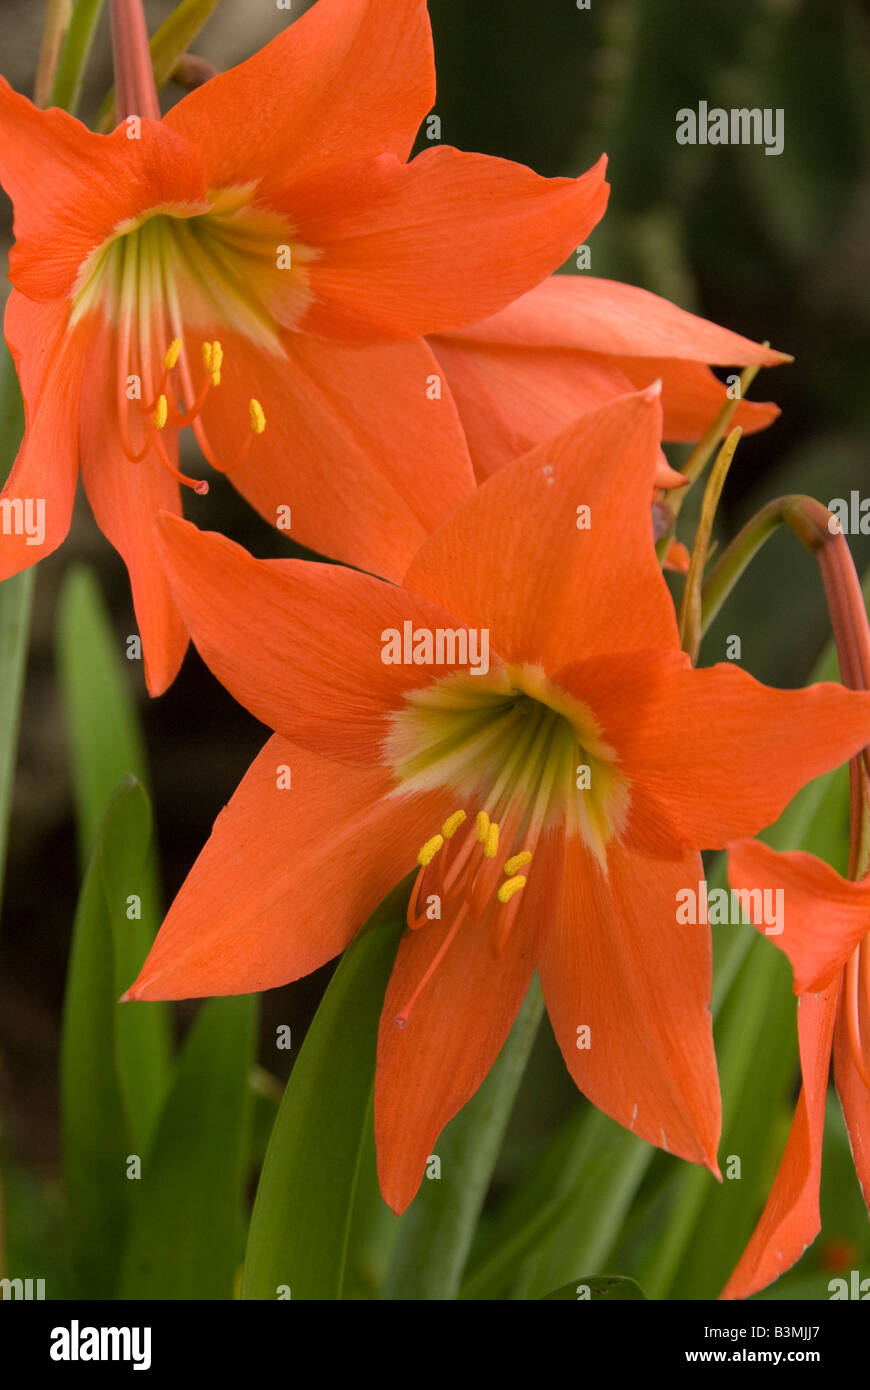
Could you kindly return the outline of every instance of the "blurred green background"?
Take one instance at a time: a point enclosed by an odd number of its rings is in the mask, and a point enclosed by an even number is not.
[[[607,151],[612,194],[607,217],[590,238],[593,275],[625,279],[796,356],[795,365],[759,375],[752,394],[779,402],[784,415],[770,430],[741,443],[725,495],[718,531],[727,538],[760,503],[782,492],[807,491],[827,502],[857,489],[870,497],[870,16],[860,0],[656,0],[593,0],[588,12],[562,0],[430,0],[438,73],[437,110],[444,142],[526,162],[547,176],[578,173]],[[23,1264],[29,1243],[51,1233],[59,1213],[57,1079],[59,1020],[73,908],[79,884],[66,732],[59,700],[53,646],[59,583],[77,559],[96,567],[121,652],[134,625],[125,570],[94,525],[81,496],[69,542],[40,566],[0,944],[0,1140],[12,1246]],[[234,704],[191,651],[171,692],[149,703],[136,663],[123,663],[144,720],[167,898],[176,891],[223,806],[266,734]],[[721,660],[727,633],[742,636],[744,667],[764,680],[784,685],[803,683],[827,635],[815,564],[784,534],[769,544],[707,638],[701,661]],[[540,1040],[497,1176],[496,1197],[529,1169],[564,1120],[582,1106],[546,1030]],[[759,147],[681,147],[675,141],[676,111],[705,99],[710,105],[784,108],[785,151],[771,158]],[[247,56],[283,27],[288,16],[266,0],[222,0],[195,48],[222,68]],[[826,1242],[811,1256],[822,1269],[848,1265],[860,1209],[838,1121],[829,1148]],[[32,0],[4,0],[0,9],[1,70],[19,90],[32,91],[43,8]],[[208,498],[196,504],[198,524],[226,531],[258,555],[287,554],[290,547],[215,477]],[[263,1063],[281,1077],[290,1062],[274,1050],[275,1025],[286,1021],[301,1038],[330,974],[328,970],[262,1000]],[[657,1156],[621,1248],[630,1253],[654,1224],[654,1196],[671,1178],[673,1163]],[[111,79],[106,16],[98,32],[82,116],[91,120]],[[169,0],[149,0],[145,7],[152,32],[173,7]],[[852,540],[860,571],[870,563],[870,536]],[[0,232],[8,244],[10,220],[4,199]],[[689,504],[681,530],[691,535]]]

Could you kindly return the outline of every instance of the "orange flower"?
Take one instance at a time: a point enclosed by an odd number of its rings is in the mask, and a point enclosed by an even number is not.
[[[190,424],[204,454],[272,524],[291,525],[293,538],[350,563],[399,579],[424,536],[474,484],[467,449],[451,399],[429,400],[426,387],[440,372],[421,336],[488,316],[551,272],[600,219],[607,199],[602,162],[580,179],[544,179],[516,164],[439,146],[407,162],[416,131],[435,96],[431,38],[425,0],[322,0],[252,59],[194,91],[159,120],[129,115],[110,136],[96,135],[61,110],[41,111],[0,81],[0,177],[16,208],[6,333],[25,395],[28,430],[3,498],[44,510],[44,535],[5,525],[0,544],[0,579],[25,567],[60,544],[69,527],[78,467],[98,523],[128,565],[152,694],[172,682],[188,639],[154,552],[153,520],[160,509],[180,513],[179,482],[207,489],[176,471],[178,432]]]
[[[465,429],[476,474],[481,481],[505,463],[546,440],[576,416],[632,389],[642,389],[658,378],[662,381],[663,438],[675,442],[697,441],[726,399],[726,389],[706,364],[774,366],[792,359],[678,308],[665,299],[629,285],[585,276],[553,276],[489,319],[460,330],[431,337],[429,342],[445,373]],[[748,433],[763,429],[780,414],[774,404],[741,401],[732,422]],[[677,481],[662,455],[657,485],[668,487]]]
[[[710,1027],[710,933],[677,923],[676,893],[703,878],[699,848],[716,847],[771,821],[804,781],[852,754],[870,733],[870,697],[827,684],[795,693],[770,690],[730,664],[696,672],[679,648],[674,608],[654,554],[649,503],[661,429],[658,395],[651,391],[618,400],[580,419],[552,443],[507,466],[467,498],[416,554],[401,587],[343,568],[297,561],[258,561],[226,539],[165,515],[159,525],[180,610],[205,661],[236,698],[276,732],[240,784],[172,907],[129,999],[174,998],[267,989],[304,975],[339,953],[388,890],[418,863],[409,917],[384,1006],[376,1080],[376,1124],[382,1192],[397,1212],[410,1202],[437,1134],[481,1082],[501,1047],[536,967],[567,1067],[589,1099],[647,1140],[714,1169],[721,1111]]]
[[[744,1298],[773,1282],[801,1256],[821,1229],[819,1195],[826,1096],[832,1053],[836,1085],[850,1137],[853,1157],[865,1201],[870,1209],[870,877],[857,882],[845,880],[828,865],[805,852],[777,853],[759,842],[749,840],[732,846],[729,856],[729,879],[736,889],[783,895],[783,931],[769,938],[788,956],[794,970],[794,990],[798,997],[798,1034],[803,1084],[783,1158],[762,1217],[722,1296],[726,1298]],[[764,932],[764,898],[756,898],[751,915]]]

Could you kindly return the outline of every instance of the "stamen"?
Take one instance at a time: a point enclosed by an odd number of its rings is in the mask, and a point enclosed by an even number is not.
[[[417,860],[418,864],[425,867],[431,863],[435,856],[443,846],[444,842],[444,837],[440,834],[436,834],[424,843],[419,852]]]
[[[264,432],[266,425],[265,415],[262,406],[258,400],[251,398],[249,405],[249,415],[251,428],[254,434],[260,435]]]
[[[485,843],[490,825],[490,820],[488,814],[484,811],[478,811],[476,819],[476,834],[478,842]]]
[[[507,904],[514,896],[526,886],[527,878],[521,875],[517,875],[511,877],[499,887],[497,895],[498,901],[503,904]]]
[[[530,851],[525,850],[518,853],[507,860],[504,865],[504,873],[509,877],[515,875],[519,869],[529,864],[532,860],[533,856]]]
[[[495,858],[498,852],[499,838],[499,824],[493,820],[488,827],[484,848],[484,852],[485,858],[490,859]]]
[[[442,943],[408,1001],[395,1017],[394,1021],[397,1027],[404,1028],[407,1022],[413,1007],[423,990],[441,962],[454,939],[467,914],[468,905],[464,902],[459,909],[453,922]]]
[[[443,824],[441,832],[445,839],[451,839],[458,828],[460,828],[467,818],[465,811],[460,809],[452,814]]]
[[[176,337],[171,342],[164,355],[163,361],[165,369],[168,371],[172,370],[176,365],[182,349],[182,338]]]
[[[154,423],[157,429],[161,430],[166,426],[168,415],[168,404],[166,394],[161,394],[158,398],[156,408],[154,415]]]
[[[154,440],[160,461],[163,466],[177,482],[189,487],[199,495],[206,495],[210,489],[207,480],[194,479],[180,472],[171,461],[164,445],[162,435],[158,433],[154,435]]]

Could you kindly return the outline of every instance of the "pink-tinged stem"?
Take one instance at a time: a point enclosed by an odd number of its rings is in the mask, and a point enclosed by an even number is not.
[[[141,0],[111,0],[111,22],[115,79],[115,102],[118,119],[122,120],[131,115],[159,120],[161,116],[149,47],[147,30]]]

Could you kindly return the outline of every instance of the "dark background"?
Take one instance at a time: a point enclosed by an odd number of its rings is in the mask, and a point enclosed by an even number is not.
[[[593,274],[628,280],[797,357],[794,366],[760,374],[753,394],[780,403],[784,418],[740,447],[722,506],[721,533],[728,536],[760,503],[782,492],[809,491],[826,502],[855,488],[870,496],[870,268],[868,146],[870,135],[870,16],[859,0],[655,0],[596,0],[583,12],[570,0],[432,0],[443,142],[527,162],[547,176],[579,173],[607,150],[612,194],[607,217],[591,238]],[[65,966],[78,878],[66,739],[52,646],[59,583],[75,561],[96,567],[123,653],[125,636],[135,630],[125,569],[96,528],[81,495],[68,544],[40,566],[0,947],[0,1151],[12,1166],[52,1183],[57,1173],[57,1045]],[[170,693],[149,703],[137,664],[125,663],[144,719],[168,900],[174,895],[225,802],[267,734],[217,685],[192,650]],[[802,683],[827,633],[814,563],[787,534],[772,541],[708,638],[701,660],[722,659],[726,633],[741,635],[745,668],[774,684]],[[765,156],[762,147],[681,147],[675,143],[676,111],[703,98],[711,105],[785,108],[785,149],[779,157]],[[543,1036],[503,1165],[504,1177],[576,1099],[550,1038]],[[285,25],[287,16],[267,0],[223,0],[195,48],[222,68],[247,56]],[[32,0],[0,0],[0,68],[18,90],[32,92],[43,7]],[[212,474],[212,493],[196,507],[200,525],[225,531],[257,554],[287,554],[289,546]],[[300,1038],[323,989],[329,970],[264,998],[264,1037],[274,1039],[274,1022],[290,1022]],[[82,115],[91,121],[110,80],[108,27],[103,17]],[[152,32],[173,7],[155,0],[145,6]],[[860,569],[870,561],[870,537],[854,545]],[[278,1073],[283,1055],[270,1046],[263,1060]],[[2,200],[0,236],[9,236],[8,204]]]

